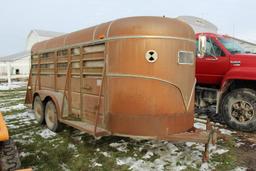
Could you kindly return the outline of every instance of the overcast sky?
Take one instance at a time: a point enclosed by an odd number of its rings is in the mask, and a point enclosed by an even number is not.
[[[35,29],[41,29],[62,32],[69,32],[84,28],[119,18],[130,16],[160,16],[175,17],[183,15],[190,15],[200,17],[210,21],[216,25],[221,33],[229,34],[247,40],[252,41],[256,40],[256,1],[252,0],[1,0],[0,11],[0,56],[11,54],[24,50],[26,38],[30,30]]]

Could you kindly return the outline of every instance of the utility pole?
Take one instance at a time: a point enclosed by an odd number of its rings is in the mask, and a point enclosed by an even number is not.
[[[8,85],[8,89],[10,89],[11,81],[11,65],[9,60],[7,63],[7,73]]]

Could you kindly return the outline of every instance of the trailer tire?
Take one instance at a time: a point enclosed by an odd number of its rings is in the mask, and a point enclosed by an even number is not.
[[[239,88],[241,89],[237,89],[233,90],[225,95],[223,99],[221,107],[221,111],[223,118],[227,125],[236,130],[241,131],[249,132],[256,131],[256,91],[251,89],[245,88]]]
[[[1,142],[0,145],[0,171],[10,171],[14,170],[19,169],[20,165],[21,165],[19,157],[17,148],[12,140],[7,140],[9,141]]]
[[[44,111],[44,106],[39,96],[36,96],[34,99],[33,103],[33,107],[35,115],[35,118],[39,124],[43,124],[45,122],[44,118],[45,120]]]
[[[49,100],[46,105],[45,110],[45,119],[47,127],[52,131],[57,132],[61,131],[63,128],[63,127],[62,123],[59,122],[58,117],[58,116],[55,104],[54,105],[53,101]]]

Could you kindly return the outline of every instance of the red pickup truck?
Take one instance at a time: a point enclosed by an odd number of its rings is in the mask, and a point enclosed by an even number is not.
[[[216,111],[230,127],[237,130],[251,132],[256,130],[256,54],[249,54],[229,37],[211,33],[196,33],[197,44],[196,73],[197,82],[196,93],[196,104],[199,108],[216,104]]]

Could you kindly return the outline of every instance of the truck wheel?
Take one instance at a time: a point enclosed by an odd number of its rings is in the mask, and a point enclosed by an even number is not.
[[[9,141],[1,142],[0,145],[0,171],[10,171],[15,170],[19,168],[21,164],[20,162],[17,148],[12,140],[7,140]]]
[[[221,105],[222,110],[222,114],[225,122],[232,128],[236,130],[248,132],[256,131],[256,91],[246,88],[240,88],[242,89],[237,89],[232,91],[226,95],[223,99],[222,106]]]
[[[39,96],[36,96],[34,100],[33,105],[35,116],[35,118],[39,124],[43,124],[44,122],[44,107],[42,102]]]
[[[58,121],[58,117],[56,108],[54,103],[51,100],[47,102],[45,110],[45,119],[47,127],[52,131],[57,132],[62,130],[62,124]]]

